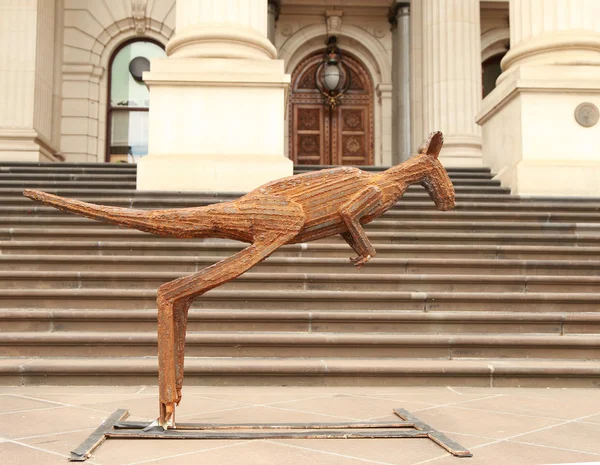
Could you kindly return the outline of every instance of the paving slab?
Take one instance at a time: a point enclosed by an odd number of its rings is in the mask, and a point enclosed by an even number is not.
[[[519,441],[544,446],[569,450],[576,450],[586,452],[597,455],[600,462],[600,425],[573,421],[558,425],[552,428],[549,428],[523,435],[518,438]],[[596,406],[596,410],[600,410],[600,406]]]
[[[519,388],[409,387],[366,386],[354,387],[278,387],[190,386],[184,388],[184,396],[177,418],[189,422],[329,422],[361,419],[398,420],[391,412],[394,407],[403,407],[473,452],[474,457],[469,459],[454,458],[431,441],[424,439],[324,440],[204,440],[171,441],[108,439],[87,462],[91,465],[191,464],[216,465],[231,463],[246,465],[278,463],[309,465],[313,464],[446,465],[540,465],[600,462],[600,424],[599,389],[529,389]],[[157,415],[157,386],[112,387],[108,386],[16,386],[0,389],[0,456],[2,465],[64,464],[71,450],[80,444],[114,409],[129,408],[133,420],[151,419]]]
[[[596,458],[591,455],[576,451],[564,450],[533,445],[503,441],[501,442],[473,449],[474,457],[468,460],[468,465],[537,465],[560,464],[584,462],[588,462]],[[426,463],[432,465],[456,465],[456,458],[444,457]],[[460,465],[465,465],[462,460]]]
[[[2,457],[2,465],[9,465],[41,464],[46,465],[66,465],[68,454],[59,454],[48,452],[42,449],[34,448],[21,444],[10,442],[0,443],[0,457]]]
[[[48,408],[55,408],[57,404],[41,399],[37,399],[26,396],[22,396],[10,394],[0,394],[0,415],[7,413]]]

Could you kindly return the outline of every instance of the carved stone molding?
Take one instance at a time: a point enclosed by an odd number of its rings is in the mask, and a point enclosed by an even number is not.
[[[403,16],[410,16],[410,3],[397,1],[388,11],[388,20],[391,25],[392,30],[397,27],[398,21],[398,17]]]
[[[374,28],[373,31],[373,36],[379,39],[385,37],[386,32],[384,29],[380,28]]]
[[[281,27],[280,31],[283,36],[288,37],[292,35],[294,31],[293,32],[293,28],[291,24],[285,24]]]
[[[144,34],[146,29],[146,18],[147,4],[147,0],[131,0],[132,13],[135,29],[138,34]]]
[[[326,16],[327,32],[328,36],[338,35],[341,31],[343,11],[339,10],[326,10]]]

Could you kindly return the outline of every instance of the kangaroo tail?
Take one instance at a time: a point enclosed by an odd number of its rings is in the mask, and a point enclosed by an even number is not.
[[[160,234],[156,226],[156,218],[148,211],[116,207],[97,205],[73,199],[65,198],[51,194],[31,189],[25,189],[23,195],[34,200],[40,201],[55,208],[82,216],[97,220],[153,233]]]

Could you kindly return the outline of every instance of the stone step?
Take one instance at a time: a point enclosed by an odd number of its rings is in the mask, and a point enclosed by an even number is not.
[[[294,168],[296,170],[309,171],[319,171],[317,170],[339,167],[339,165],[295,165]],[[445,169],[450,173],[457,170],[461,171],[474,172],[483,172],[490,173],[490,169],[486,167],[453,167]],[[389,168],[391,166],[368,166],[358,165],[356,166],[367,171],[381,171]]]
[[[400,220],[389,217],[379,218],[364,226],[367,231],[393,232],[398,231],[435,231],[446,232],[455,231],[459,232],[516,233],[528,234],[541,232],[551,234],[565,233],[570,234],[590,234],[600,235],[600,222],[585,222],[581,223],[559,222],[497,221],[463,221]],[[109,228],[106,223],[73,215],[44,217],[22,216],[0,217],[0,229],[9,227],[18,228],[38,227],[43,228]]]
[[[359,274],[337,273],[266,273],[256,272],[243,275],[219,288],[224,290],[301,291],[312,291],[411,292],[458,292],[565,293],[594,293],[600,291],[600,276],[537,276],[515,275],[468,275],[406,274]],[[0,271],[0,289],[156,289],[164,283],[181,277],[181,273],[148,271],[133,272],[109,271],[100,272],[84,271],[12,271]]]
[[[49,174],[51,175],[56,174],[62,175],[77,174],[103,175],[111,174],[114,175],[122,175],[135,176],[137,173],[137,167],[116,167],[106,164],[98,164],[94,167],[72,166],[65,166],[61,164],[41,166],[5,166],[3,162],[0,166],[0,174],[32,175]],[[473,176],[478,176],[485,180],[485,173],[474,173]]]
[[[600,246],[600,234],[596,234],[592,231],[583,234],[579,232],[550,233],[489,232],[439,231],[406,231],[392,232],[371,230],[368,235],[373,245],[382,244],[465,244],[562,246]],[[115,227],[104,224],[100,227],[73,227],[69,228],[36,226],[16,228],[8,227],[0,228],[0,241],[15,240],[23,241],[40,240],[67,240],[131,241],[135,240],[154,241],[181,241],[181,239],[157,237],[151,234],[135,230]],[[319,243],[344,243],[340,236],[315,241]],[[205,242],[222,242],[222,240],[208,237]]]
[[[447,169],[450,179],[459,178],[472,179],[487,180],[495,182],[500,182],[494,178],[495,176],[489,172],[468,171],[465,169],[457,168],[455,169]],[[309,173],[316,171],[316,170],[295,169],[293,174],[297,175]],[[376,173],[384,171],[382,169],[368,169],[368,167],[361,167],[365,171]]]
[[[182,195],[178,197],[155,197],[120,195],[113,196],[106,192],[99,196],[88,196],[78,193],[74,194],[70,193],[66,194],[45,190],[48,192],[97,204],[130,208],[148,209],[171,208],[186,208],[206,205],[233,200],[240,196],[223,196],[215,197]],[[455,211],[475,210],[492,213],[498,210],[503,211],[538,211],[535,205],[529,205],[530,209],[526,209],[516,202],[511,201],[509,196],[491,194],[487,196],[483,196],[475,194],[457,194],[458,203]],[[425,192],[415,192],[402,197],[389,211],[404,210],[432,212],[436,212],[435,205]],[[0,206],[20,208],[24,211],[32,212],[39,208],[49,208],[38,202],[34,202],[22,195],[22,189],[15,194],[11,193],[5,195],[0,188]],[[581,212],[587,214],[599,212],[595,205],[590,204],[585,207],[581,205],[563,204],[558,203],[547,208],[543,206],[539,213],[547,214],[552,210],[561,213]],[[439,212],[447,214],[453,214],[453,212]]]
[[[80,181],[76,181],[60,180],[56,181],[48,180],[37,180],[33,179],[25,180],[0,180],[0,189],[20,188],[22,189],[29,188],[45,190],[47,189],[105,189],[109,190],[116,189],[135,189],[136,185],[135,181],[129,181],[113,180],[111,176],[106,176],[105,179],[100,179]]]
[[[600,335],[492,335],[457,334],[449,335],[420,334],[328,333],[276,332],[200,332],[188,331],[186,339],[186,357],[316,357],[441,359],[456,360],[478,358],[505,358],[530,359],[543,358],[592,360],[600,358]],[[157,337],[155,333],[103,332],[0,332],[0,352],[3,356],[38,357],[147,357],[157,354]]]
[[[50,164],[42,166],[6,166],[3,162],[0,166],[0,173],[21,174],[51,174],[55,173],[62,174],[135,174],[138,168],[134,165],[121,164],[117,166],[106,164],[99,164],[84,166],[78,164],[67,166],[63,163],[57,164]],[[469,171],[468,168],[448,168],[447,170],[451,177],[457,177],[475,179],[487,179],[492,180],[493,176],[489,170],[477,170]],[[380,172],[384,170],[384,167],[361,167],[361,169],[371,172]],[[301,174],[314,171],[299,167],[294,170],[294,174]],[[326,169],[325,167],[320,169]]]
[[[188,317],[188,331],[216,332],[225,331],[245,331],[256,332],[263,331],[319,333],[323,332],[334,333],[453,334],[550,334],[556,335],[591,334],[600,335],[600,314],[596,312],[490,312],[474,311],[448,312],[400,311],[386,310],[380,311],[274,310],[190,309]],[[44,309],[0,309],[0,332],[75,332],[88,331],[136,333],[140,332],[157,333],[157,309],[140,310],[72,309],[50,308]]]
[[[0,193],[3,189],[28,188],[40,189],[49,192],[47,189],[66,189],[70,190],[77,189],[103,189],[112,190],[135,189],[136,185],[135,181],[130,181],[112,180],[112,176],[106,176],[105,180],[99,179],[74,181],[64,180],[37,180],[33,179],[25,180],[0,180]],[[465,179],[464,183],[458,183],[454,186],[456,193],[473,193],[508,194],[510,190],[486,181],[484,185],[480,185],[475,181]],[[419,185],[411,185],[407,191],[424,191],[423,187]]]
[[[23,173],[6,173],[0,170],[0,186],[4,182],[11,182],[22,181],[26,183],[31,182],[42,182],[49,185],[60,184],[73,184],[73,186],[78,186],[80,182],[87,181],[109,181],[122,183],[124,189],[125,188],[136,182],[136,172],[117,173],[108,171],[104,172],[82,173],[44,172],[33,173],[29,172]],[[463,176],[459,173],[458,175],[451,175],[450,177],[455,187],[460,186],[475,186],[500,187],[500,181],[485,178],[469,176]]]
[[[197,299],[190,313],[186,384],[313,383],[540,385],[595,385],[599,383],[600,299],[600,198],[513,197],[484,169],[450,169],[450,175],[457,188],[457,211],[440,213],[421,186],[412,187],[387,215],[367,227],[379,255],[359,272],[347,262],[353,252],[340,238],[286,247],[242,277]],[[135,192],[136,165],[62,164],[1,164],[0,169],[0,270],[0,370],[0,384],[54,383],[91,384],[156,383],[156,289],[161,283],[198,270],[243,248],[243,244],[218,240],[171,240],[83,220],[22,197],[23,187],[34,187],[95,203],[135,208],[171,208],[196,206],[235,199],[242,193]],[[297,172],[313,171],[314,167],[296,167]]]
[[[110,171],[87,173],[40,172],[34,173],[30,172],[22,173],[17,173],[13,172],[9,173],[0,170],[0,182],[9,181],[14,182],[18,181],[33,182],[47,182],[52,184],[56,182],[64,183],[90,181],[106,181],[123,182],[125,186],[136,181],[136,172],[120,172]],[[483,180],[469,180],[472,182],[494,182]]]
[[[399,310],[454,311],[575,312],[595,312],[600,304],[600,293],[532,293],[510,292],[394,292],[338,291],[240,290],[227,290],[217,289],[209,292],[194,301],[192,308],[267,310],[291,309],[300,310]],[[56,308],[85,309],[125,309],[140,310],[156,308],[156,290],[144,289],[0,289],[0,308],[24,308],[33,309]]]
[[[185,386],[196,385],[375,385],[379,386],[414,385],[505,387],[515,386],[528,387],[597,387],[600,381],[600,362],[596,361],[523,359],[433,360],[390,358],[386,359],[368,358],[357,359],[345,358],[252,358],[234,357],[217,358],[189,357],[186,360],[183,399],[185,403]],[[157,385],[157,357],[88,358],[84,357],[50,358],[22,358],[0,359],[0,384],[9,385]]]
[[[54,169],[72,168],[81,169],[91,168],[95,169],[96,168],[120,170],[137,170],[137,164],[121,163],[103,163],[81,162],[70,162],[48,163],[33,162],[5,161],[0,162],[0,169],[29,168]]]
[[[544,202],[525,201],[513,196],[491,194],[487,195],[460,193],[457,196],[457,203],[455,211],[484,212],[491,215],[497,212],[551,214],[596,214],[600,212],[600,202],[580,202],[557,200],[553,202],[548,201]],[[111,195],[109,191],[96,192],[86,195],[80,190],[69,192],[48,189],[47,192],[67,197],[74,198],[97,204],[144,209],[193,207],[217,203],[237,199],[239,195],[224,196],[226,195],[211,196],[204,194],[191,195],[182,193],[174,196],[170,192],[162,196],[146,195],[148,192],[139,192],[125,191],[121,194]],[[404,195],[389,211],[402,211],[407,210],[428,213],[435,210],[435,206],[426,193],[417,191]],[[6,192],[0,189],[0,207],[17,207],[32,211],[37,208],[46,208],[41,203],[32,201],[22,195],[22,188],[16,191]],[[451,215],[455,212],[441,212],[438,214]]]
[[[215,257],[229,256],[243,249],[246,244],[235,242],[204,242],[193,240],[169,241],[140,240],[136,241],[94,241],[44,240],[32,241],[8,240],[0,242],[0,254],[9,255],[39,255],[85,255],[160,256],[183,257],[208,255]],[[600,260],[600,247],[554,246],[488,245],[456,244],[451,245],[437,244],[384,244],[376,243],[377,256],[374,260],[382,258],[427,258],[442,259],[446,258],[461,259],[475,258],[484,259],[541,260]],[[348,245],[343,243],[334,243],[312,242],[303,244],[295,244],[284,246],[274,253],[273,257],[294,257],[321,258],[325,257],[348,258],[352,253]]]
[[[531,222],[548,224],[559,223],[600,223],[600,212],[557,212],[553,213],[543,212],[505,211],[481,211],[459,210],[443,212],[437,210],[409,209],[392,208],[382,216],[380,220],[420,221],[470,221]],[[38,218],[74,218],[73,214],[50,207],[44,206],[35,206],[31,204],[20,206],[0,206],[0,218],[17,218],[21,217]],[[125,204],[121,206],[128,208]]]
[[[0,164],[0,169],[30,168],[53,169],[75,168],[76,169],[103,169],[126,170],[137,170],[137,164],[133,163],[108,163],[74,162],[47,163],[29,162],[10,162],[2,161]],[[490,169],[485,167],[450,167],[445,170],[450,173],[459,172],[490,174]],[[317,170],[339,167],[339,165],[294,165],[294,171],[319,171]],[[391,166],[358,166],[359,168],[367,171],[380,172],[389,168]]]
[[[351,265],[348,258],[332,257],[292,257],[272,256],[247,272],[250,273],[258,272],[279,273],[341,273],[361,275],[366,274],[445,274],[520,275],[537,276],[544,275],[561,276],[600,276],[600,262],[596,260],[543,260],[420,258],[384,258],[376,257],[359,271]],[[18,271],[129,271],[172,271],[184,275],[198,271],[222,259],[222,256],[134,256],[112,255],[99,256],[93,255],[0,255],[0,263],[5,270]]]

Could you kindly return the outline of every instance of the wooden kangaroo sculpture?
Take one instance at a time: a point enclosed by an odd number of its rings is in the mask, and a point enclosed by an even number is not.
[[[380,173],[372,174],[353,167],[340,167],[288,177],[268,183],[233,201],[199,207],[148,211],[95,205],[34,190],[25,190],[23,195],[75,214],[163,236],[183,238],[224,238],[250,243],[247,248],[201,271],[161,285],[157,293],[158,315],[158,346],[160,401],[159,418],[149,426],[175,427],[175,409],[182,397],[184,354],[188,309],[195,298],[216,287],[237,277],[268,257],[283,245],[311,241],[340,234],[358,256],[349,260],[359,268],[377,254],[362,227],[391,208],[411,184],[421,184],[428,192],[439,210],[449,210],[455,207],[455,192],[452,184],[438,157],[443,144],[442,132],[433,132],[420,148],[419,154],[405,162]]]

